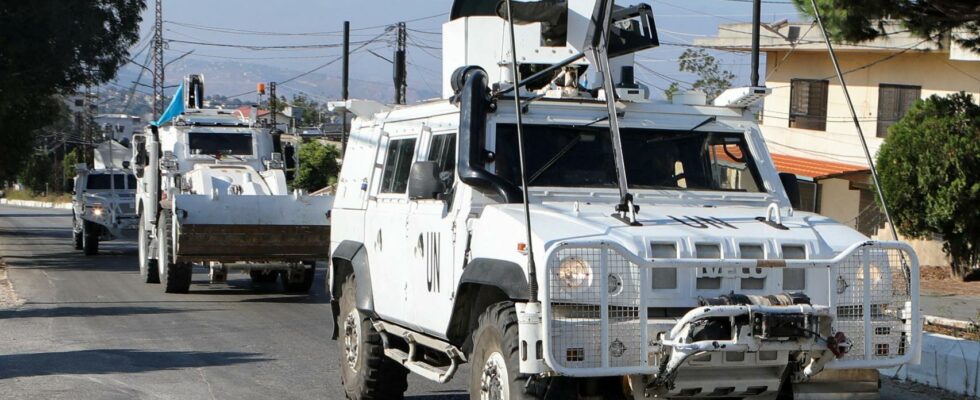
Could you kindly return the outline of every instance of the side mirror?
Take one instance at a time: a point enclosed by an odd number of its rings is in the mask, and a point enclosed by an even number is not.
[[[144,168],[150,162],[146,148],[146,137],[143,135],[134,135],[132,143],[134,152],[133,165],[135,174],[138,178],[142,178],[144,174]]]
[[[799,209],[801,200],[798,178],[795,174],[787,173],[779,173],[779,177],[789,199],[791,204],[794,209]]]
[[[412,165],[409,178],[408,187],[408,194],[410,199],[417,199],[426,200],[437,199],[439,195],[445,192],[445,186],[443,182],[439,177],[439,168],[437,163],[433,161],[418,161]]]
[[[75,194],[75,184],[74,180],[66,180],[65,183],[64,192],[69,193]]]

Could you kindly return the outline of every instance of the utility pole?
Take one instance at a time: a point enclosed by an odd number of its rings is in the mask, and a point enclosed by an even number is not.
[[[406,104],[407,80],[406,53],[407,30],[404,22],[397,23],[397,43],[394,55],[394,71],[393,75],[395,92],[395,104]]]
[[[758,87],[760,78],[759,73],[760,41],[761,13],[761,0],[753,0],[753,14],[752,37],[751,76],[751,87]]]
[[[270,111],[271,130],[273,142],[273,150],[278,153],[282,153],[282,149],[281,136],[277,127],[277,110],[278,101],[276,93],[276,82],[269,82],[269,95],[270,101],[269,105]]]
[[[153,42],[153,116],[155,120],[164,112],[164,63],[163,50],[164,44],[162,30],[163,32],[162,0],[155,0],[155,20]]]
[[[342,99],[346,102],[349,98],[349,83],[350,33],[350,22],[345,20],[343,31],[343,52],[342,87]],[[348,133],[347,113],[346,106],[342,116],[343,120],[343,129],[341,137],[342,157],[346,152],[347,139]]]
[[[276,88],[276,82],[270,82],[269,87],[269,97],[270,119],[272,127],[274,133],[277,127],[276,109],[277,105]]]

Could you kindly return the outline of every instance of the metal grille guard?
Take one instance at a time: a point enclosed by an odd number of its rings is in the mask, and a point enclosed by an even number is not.
[[[548,260],[548,275],[542,313],[544,321],[544,362],[560,375],[581,377],[642,374],[668,380],[689,357],[700,352],[723,351],[794,350],[811,351],[810,364],[802,373],[812,375],[823,369],[879,368],[917,362],[921,347],[921,318],[919,308],[919,265],[914,251],[906,243],[869,241],[855,244],[832,259],[817,260],[693,259],[642,259],[615,242],[561,242],[552,247]],[[824,305],[766,306],[705,306],[691,310],[660,338],[650,337],[647,325],[650,300],[652,271],[656,268],[802,268],[819,270],[826,288]],[[822,318],[831,324],[809,340],[779,341],[759,340],[748,335],[735,337],[730,341],[687,342],[688,327],[694,322],[708,318],[736,317],[755,313],[772,315],[792,313]],[[556,272],[561,260],[570,256],[591,258],[594,283],[586,291],[571,294],[557,283]],[[851,340],[850,351],[835,358],[827,345],[839,332]],[[563,307],[591,315],[572,321],[555,313]],[[593,345],[578,354],[562,347],[574,339]],[[619,297],[611,300],[611,273],[618,274]]]

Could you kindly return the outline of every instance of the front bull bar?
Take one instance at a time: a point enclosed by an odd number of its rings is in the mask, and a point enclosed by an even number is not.
[[[544,351],[541,358],[548,368],[561,375],[576,377],[627,375],[653,375],[666,377],[665,372],[676,371],[690,355],[706,351],[805,350],[828,352],[827,337],[818,336],[810,342],[761,342],[757,345],[739,337],[728,343],[720,341],[685,343],[681,335],[692,322],[709,317],[735,316],[750,313],[793,313],[824,317],[831,322],[831,334],[842,333],[853,340],[851,351],[839,358],[815,355],[804,373],[815,374],[822,369],[883,368],[917,361],[921,350],[921,317],[919,309],[919,265],[914,251],[906,243],[869,241],[855,244],[831,259],[818,260],[678,259],[642,259],[615,242],[563,242],[555,245],[549,253],[549,276],[553,276],[565,250],[595,253],[594,274],[598,288],[608,288],[610,272],[628,272],[637,280],[633,314],[626,323],[620,318],[613,327],[609,322],[612,314],[621,316],[623,307],[612,300],[606,290],[596,290],[585,307],[595,307],[598,321],[580,325],[590,326],[597,331],[588,335],[595,338],[596,361],[577,363],[564,361],[563,335],[582,335],[556,322],[555,307],[569,304],[575,300],[556,288],[552,278],[544,285],[546,300],[542,305]],[[792,268],[819,269],[827,281],[825,295],[813,296],[826,305],[773,307],[753,306],[715,306],[695,308],[677,322],[663,338],[648,337],[648,307],[657,306],[649,301],[651,271],[656,268],[713,268],[717,269]],[[610,346],[622,354],[623,342],[610,340],[614,328],[617,334],[630,333],[636,336],[633,352],[638,352],[629,363],[611,361]],[[652,362],[660,349],[670,349],[667,361]],[[527,323],[527,329],[540,328]],[[584,353],[580,360],[590,361]]]

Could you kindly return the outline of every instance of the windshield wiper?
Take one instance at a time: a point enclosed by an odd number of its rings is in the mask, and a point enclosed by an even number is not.
[[[566,154],[576,145],[581,141],[582,136],[578,135],[565,146],[554,156],[550,159],[540,168],[528,179],[528,184],[532,183],[552,166],[562,157]]]

